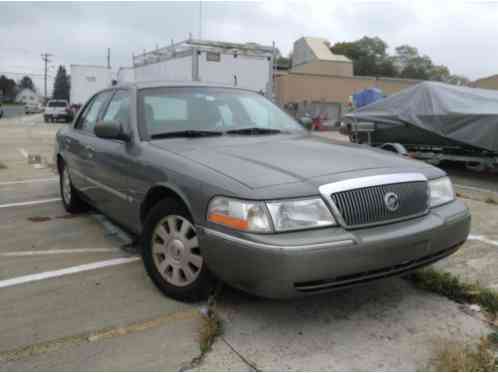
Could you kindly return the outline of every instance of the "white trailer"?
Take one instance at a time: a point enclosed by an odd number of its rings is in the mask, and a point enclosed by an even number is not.
[[[70,100],[71,104],[82,105],[95,93],[100,90],[108,87],[112,85],[112,70],[104,66],[88,65],[70,65],[71,86],[70,93]]]
[[[263,93],[268,97],[272,99],[273,85],[273,65],[275,53],[275,48],[252,43],[240,44],[190,39],[185,41],[138,55],[133,57],[134,81],[141,82],[164,80],[169,81],[197,81],[235,86]],[[131,75],[127,72],[121,78],[118,73],[118,82],[124,82],[129,81]]]

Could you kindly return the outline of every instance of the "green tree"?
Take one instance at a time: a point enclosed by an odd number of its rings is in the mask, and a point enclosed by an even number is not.
[[[369,37],[365,36],[362,38],[352,42],[340,42],[335,44],[331,47],[331,51],[335,54],[346,56],[353,61],[353,69],[355,75],[368,76],[380,76],[393,77],[397,76],[397,71],[394,65],[394,61],[387,53],[388,46],[383,40],[378,37]]]
[[[70,91],[70,80],[68,75],[64,66],[60,65],[55,78],[53,92],[53,99],[60,99],[69,101]]]
[[[35,91],[35,86],[32,80],[29,76],[24,76],[19,83],[19,87],[20,89],[24,89],[27,88],[32,90]]]
[[[0,78],[0,97],[1,97],[6,101],[12,101],[15,99],[16,91],[16,82],[12,79],[7,78],[5,75],[1,75]]]

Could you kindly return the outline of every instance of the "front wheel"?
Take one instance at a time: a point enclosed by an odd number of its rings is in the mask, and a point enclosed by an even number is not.
[[[152,209],[147,218],[145,225],[142,239],[143,243],[143,259],[146,270],[151,279],[161,292],[170,297],[182,301],[198,301],[206,299],[213,288],[214,280],[205,263],[199,243],[196,231],[189,213],[185,207],[175,199],[168,198],[160,202]]]
[[[64,208],[67,212],[71,213],[75,213],[80,212],[84,210],[86,206],[84,202],[81,199],[77,191],[74,187],[71,181],[70,173],[68,168],[63,161],[60,167],[60,192]]]

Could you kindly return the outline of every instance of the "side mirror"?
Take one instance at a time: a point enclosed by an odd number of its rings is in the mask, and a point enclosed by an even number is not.
[[[124,127],[120,121],[100,121],[96,123],[94,128],[94,132],[97,137],[107,139],[114,139],[126,141],[130,141],[130,136],[125,132]]]
[[[312,126],[313,120],[309,117],[304,116],[299,119],[299,123],[304,127],[310,131]]]

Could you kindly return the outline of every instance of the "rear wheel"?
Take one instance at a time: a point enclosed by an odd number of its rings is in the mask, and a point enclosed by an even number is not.
[[[86,209],[86,205],[81,199],[77,191],[72,184],[70,175],[69,170],[65,163],[61,160],[60,171],[60,192],[63,204],[66,211],[70,213],[75,213],[80,212]]]
[[[146,221],[143,234],[143,259],[146,270],[152,280],[162,293],[168,296],[181,301],[197,301],[206,299],[213,288],[214,280],[205,263],[199,243],[196,231],[189,213],[185,207],[176,199],[168,198],[158,203],[150,212]]]

